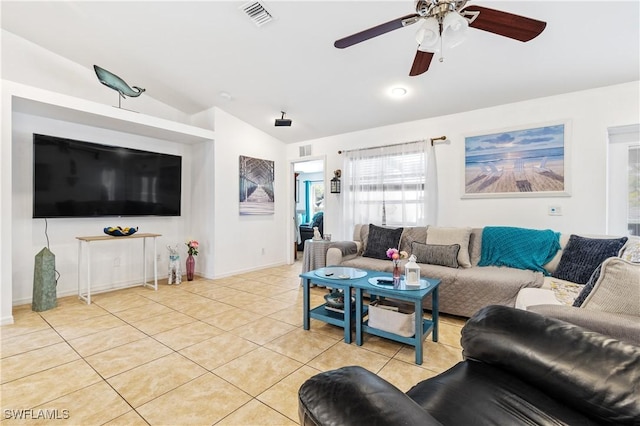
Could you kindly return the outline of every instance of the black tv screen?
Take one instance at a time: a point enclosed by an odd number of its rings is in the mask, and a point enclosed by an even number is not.
[[[33,134],[33,177],[33,218],[97,217],[102,216],[181,216],[181,156],[158,153],[43,135]]]

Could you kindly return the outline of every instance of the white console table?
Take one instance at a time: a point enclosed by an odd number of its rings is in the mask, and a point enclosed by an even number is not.
[[[148,233],[138,233],[128,236],[116,237],[107,235],[75,237],[79,240],[78,253],[78,295],[80,299],[85,300],[89,305],[91,302],[91,243],[101,241],[125,241],[142,238],[143,240],[143,281],[142,285],[146,287],[152,287],[156,292],[158,287],[157,278],[157,267],[156,244],[156,238],[162,234]],[[147,277],[146,246],[147,238],[153,238],[153,251],[154,283],[147,283]],[[83,250],[83,245],[86,245],[87,278],[86,289],[86,294],[83,294],[81,287],[81,270]]]

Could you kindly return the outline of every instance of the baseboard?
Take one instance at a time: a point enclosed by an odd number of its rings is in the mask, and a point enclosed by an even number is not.
[[[289,263],[285,262],[276,262],[276,263],[258,266],[257,267],[240,269],[229,272],[224,274],[216,275],[212,277],[196,273],[199,276],[205,279],[218,279],[225,278],[236,275],[258,271],[264,269],[282,266],[289,265]]]
[[[8,316],[0,318],[0,326],[9,325],[13,324],[14,323],[14,319],[12,315],[11,315],[9,316]]]
[[[91,293],[92,297],[97,294],[129,288],[142,286],[141,281],[130,281],[113,284],[105,284],[97,286],[92,286]],[[58,292],[56,295],[58,299],[65,297],[78,295],[77,289],[70,289],[70,290]],[[32,303],[32,298],[12,300],[12,306],[19,306]],[[167,277],[162,278],[158,277],[158,285],[165,284],[167,283]],[[186,275],[183,275],[183,281],[186,281]],[[148,284],[153,282],[152,278]],[[86,287],[81,290],[86,291]]]
[[[250,268],[239,269],[234,271],[219,275],[212,276],[207,276],[196,272],[195,276],[205,279],[219,279],[241,274],[248,273],[265,269],[288,265],[288,262],[277,262],[271,264],[263,265]],[[91,291],[92,295],[139,286],[142,285],[140,281],[131,281],[133,282],[118,283],[117,285],[109,284],[98,286],[92,286]],[[11,301],[13,306],[18,306],[32,303],[32,298],[26,298]],[[57,298],[77,295],[77,290],[75,289],[57,293]],[[168,279],[166,276],[162,278],[158,277],[158,285],[166,284]],[[9,324],[13,323],[13,317],[7,317],[8,323]],[[182,282],[187,282],[186,275],[183,274]]]

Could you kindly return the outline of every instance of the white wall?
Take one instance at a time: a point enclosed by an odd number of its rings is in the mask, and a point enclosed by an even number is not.
[[[157,239],[157,248],[161,258],[159,265],[159,277],[167,277],[167,245],[180,244],[181,255],[186,256],[185,242],[188,236],[189,215],[192,197],[192,151],[196,148],[189,145],[149,138],[15,112],[12,115],[12,241],[12,292],[13,304],[29,303],[32,297],[34,257],[47,243],[45,235],[45,219],[32,219],[33,158],[32,135],[37,133],[183,156],[182,189],[182,207],[183,213],[181,217],[72,218],[47,219],[50,249],[56,255],[56,268],[61,275],[56,289],[59,297],[76,293],[78,276],[78,242],[76,236],[102,235],[105,226],[138,226],[140,232],[159,233],[163,236]],[[134,239],[124,242],[92,242],[92,290],[99,291],[140,283],[142,279],[142,239]],[[147,257],[148,272],[152,270],[152,257]],[[83,273],[81,278],[84,286],[86,277]],[[113,267],[116,262],[120,263],[120,267]]]
[[[624,84],[539,99],[377,128],[288,145],[287,156],[293,162],[298,155],[300,145],[312,144],[313,153],[327,156],[327,170],[342,168],[342,158],[337,151],[398,143],[446,135],[452,144],[436,146],[439,186],[438,224],[444,226],[478,226],[495,225],[518,226],[542,229],[549,228],[559,231],[604,234],[606,230],[606,163],[607,127],[637,123],[640,116],[640,82]],[[530,126],[550,122],[566,122],[570,128],[568,144],[567,171],[570,181],[571,197],[559,197],[482,199],[461,199],[464,164],[464,136],[488,133],[498,130]],[[350,238],[351,234],[341,228],[341,208],[340,195],[328,194],[325,218],[325,232],[333,234],[334,238]],[[564,214],[560,216],[547,216],[547,207],[552,204],[561,206]]]
[[[214,171],[216,167],[213,140],[193,145],[190,159],[191,181],[190,187],[184,187],[189,194],[191,202],[188,206],[183,205],[183,214],[186,218],[187,224],[187,231],[182,242],[185,248],[186,241],[194,239],[200,243],[199,253],[196,259],[196,274],[205,277],[214,278],[218,272],[214,270],[213,262],[216,253],[213,249],[213,243],[215,234],[212,219],[215,195],[214,182]]]
[[[293,188],[289,181],[289,163],[285,161],[285,145],[280,141],[258,130],[218,108],[214,108],[216,130],[214,184],[215,201],[213,211],[209,219],[214,223],[213,240],[213,248],[215,255],[213,260],[215,276],[225,276],[244,271],[285,264],[294,246],[288,242],[293,242],[293,227],[288,228],[290,214],[289,209]],[[274,215],[239,216],[239,159],[240,155],[275,161],[275,180],[274,185],[275,211]]]
[[[98,80],[93,68],[93,64],[85,64],[81,65],[45,49],[6,30],[1,30],[0,35],[1,49],[2,53],[1,70],[2,79],[25,84],[30,86],[48,90],[108,105],[118,106],[118,94],[113,90],[101,84]],[[122,100],[122,107],[157,117],[188,124],[189,117],[185,114],[172,107],[154,99],[152,91],[146,91],[142,96]]]
[[[0,175],[0,297],[0,325],[8,324],[13,322],[12,314],[11,267],[12,247],[11,228],[12,202],[11,175],[12,171],[11,162],[12,153],[11,134],[11,96],[5,94],[4,80],[2,80],[2,92],[0,96]]]

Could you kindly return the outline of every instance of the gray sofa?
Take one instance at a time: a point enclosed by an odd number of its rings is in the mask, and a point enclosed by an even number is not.
[[[469,266],[456,268],[431,264],[419,263],[421,276],[440,279],[439,296],[439,312],[466,317],[470,317],[481,308],[490,305],[501,305],[514,307],[519,291],[524,288],[534,288],[549,287],[552,281],[541,272],[502,266],[477,266],[481,256],[483,228],[471,228],[468,242]],[[378,259],[362,256],[366,248],[370,225],[356,225],[354,232],[354,240],[358,247],[357,254],[344,256],[339,249],[329,248],[326,254],[327,265],[338,265],[379,271],[392,272],[392,262],[385,259]],[[410,254],[413,241],[424,243],[427,239],[427,226],[422,227],[408,227],[403,230],[400,240],[399,249]],[[569,235],[562,235],[560,239],[560,248],[553,259],[543,266],[550,274],[556,270]],[[426,301],[425,308],[430,308],[430,301]]]

